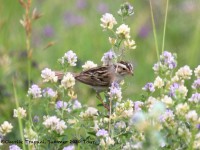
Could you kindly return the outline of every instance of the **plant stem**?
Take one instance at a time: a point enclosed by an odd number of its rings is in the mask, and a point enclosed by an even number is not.
[[[110,102],[109,115],[109,136],[111,133],[111,120],[112,108],[111,110],[112,106],[112,100],[110,98]]]
[[[153,13],[151,0],[149,0],[150,6],[150,8],[151,12],[150,10],[152,23],[153,28],[153,32],[154,36],[155,44],[156,49],[157,59],[159,62],[159,53],[158,44],[156,30],[154,19],[154,17]]]
[[[168,6],[169,0],[167,0],[166,4],[167,3],[166,5],[165,16],[164,26],[163,33],[162,49],[162,54],[164,50],[165,40],[166,27],[167,21],[168,10]]]
[[[22,142],[23,150],[26,150],[24,137],[23,130],[23,126],[22,121],[20,117],[21,116],[16,117],[18,118],[19,129]],[[13,86],[14,96],[16,107],[17,108],[19,108],[19,104],[16,91],[14,79],[12,79],[13,81]]]

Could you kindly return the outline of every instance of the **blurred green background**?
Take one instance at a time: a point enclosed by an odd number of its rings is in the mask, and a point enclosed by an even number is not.
[[[119,26],[121,18],[116,14],[121,4],[126,1],[120,0],[67,0],[58,1],[46,0],[33,0],[32,9],[36,8],[43,16],[38,20],[33,23],[33,31],[31,41],[31,46],[33,50],[33,59],[31,81],[37,84],[41,83],[40,73],[43,68],[47,67],[55,70],[59,69],[58,58],[62,57],[64,53],[71,49],[78,55],[78,66],[73,71],[77,72],[81,71],[81,67],[86,60],[91,60],[98,64],[101,64],[101,58],[105,52],[111,48],[108,42],[108,36],[107,32],[103,32],[100,26],[100,19],[103,14],[107,12],[111,13],[116,17]],[[17,95],[21,105],[23,106],[27,99],[26,95],[28,90],[27,83],[27,64],[25,38],[25,33],[19,21],[24,13],[24,9],[22,8],[17,0],[1,0],[0,3],[0,112],[0,124],[5,120],[10,120],[13,115],[13,110],[15,106],[12,80],[14,76],[16,84]],[[189,65],[193,70],[200,62],[200,0],[169,0],[169,7],[166,30],[165,50],[178,53],[178,66]],[[147,0],[129,1],[134,7],[135,14],[126,20],[131,29],[131,34],[137,45],[137,49],[128,51],[126,55],[126,59],[134,63],[135,67],[135,73],[134,77],[129,77],[125,80],[128,80],[127,86],[123,93],[125,98],[136,100],[140,98],[141,90],[145,83],[153,80],[154,76],[152,68],[153,64],[157,61],[151,19],[149,1]],[[159,49],[161,51],[166,1],[164,0],[152,0],[153,9],[157,33]],[[93,91],[88,87],[82,84],[78,83],[76,87],[76,91],[78,95],[78,99],[83,103],[95,106],[97,100]],[[52,41],[56,44],[46,49],[47,44]]]

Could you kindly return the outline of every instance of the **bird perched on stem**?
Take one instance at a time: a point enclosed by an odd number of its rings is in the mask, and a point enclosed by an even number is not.
[[[114,82],[120,83],[124,78],[127,75],[133,75],[133,67],[131,63],[123,61],[119,61],[119,62],[110,65],[104,66],[100,66],[89,69],[77,74],[73,74],[74,78],[78,81],[90,86],[95,90],[97,94],[97,98],[101,101],[104,107],[109,110],[109,107],[105,104],[104,103],[99,93],[105,91],[109,89],[110,85]],[[56,71],[56,75],[60,81],[63,78],[64,74],[63,72]]]

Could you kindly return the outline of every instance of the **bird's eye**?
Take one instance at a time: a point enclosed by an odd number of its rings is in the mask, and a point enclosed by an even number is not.
[[[126,70],[124,67],[123,70]]]

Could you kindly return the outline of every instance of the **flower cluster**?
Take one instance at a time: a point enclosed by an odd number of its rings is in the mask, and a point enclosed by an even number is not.
[[[63,87],[65,89],[72,88],[75,84],[75,79],[71,73],[66,73],[68,74],[64,75],[63,79],[61,81],[61,87]]]
[[[83,70],[87,70],[92,68],[97,67],[97,63],[96,65],[95,63],[91,61],[88,61],[82,66]]]
[[[162,73],[166,73],[169,74],[172,69],[176,68],[177,64],[176,59],[176,55],[171,53],[167,51],[165,51],[161,54],[163,55],[160,55],[160,61],[153,66],[153,70],[154,70],[156,74]]]
[[[122,94],[121,89],[118,83],[117,82],[113,82],[109,88],[110,90],[110,92],[108,92],[109,96],[110,99],[113,100],[121,101],[122,97]]]
[[[63,135],[64,131],[67,127],[64,121],[62,120],[61,120],[55,116],[44,116],[44,120],[43,125],[50,130],[48,131],[50,132],[54,131],[61,135],[62,133]]]
[[[0,134],[4,136],[9,133],[10,133],[13,127],[12,124],[7,121],[4,121],[3,124],[0,125]]]
[[[76,66],[77,59],[77,55],[71,50],[69,50],[69,51],[65,53],[63,57],[62,57],[60,61],[63,66],[66,62],[67,63],[71,66]]]
[[[41,89],[38,85],[34,84],[30,87],[32,88],[29,88],[28,92],[28,96],[30,96],[34,98],[34,99],[42,97],[42,93]]]
[[[26,110],[24,108],[20,107],[16,109],[14,109],[14,113],[13,117],[17,117],[22,118],[26,117],[27,113],[26,115]]]
[[[113,62],[114,62],[116,58],[116,54],[114,53],[115,52],[111,50],[105,53],[104,54],[101,60],[102,61],[104,66],[113,64]]]
[[[117,23],[116,19],[114,18],[112,14],[108,13],[107,13],[105,14],[104,14],[100,20],[101,20],[101,22],[100,26],[105,30],[107,29],[112,31],[113,35],[112,37],[109,37],[109,41],[112,46],[112,50],[109,52],[105,53],[103,57],[102,58],[103,64],[105,65],[109,64],[108,61],[119,56],[123,56],[124,50],[132,49],[136,49],[136,45],[134,40],[131,39],[130,31],[130,27],[126,24],[123,22],[122,24],[115,28],[114,27]],[[133,6],[132,6],[128,3],[124,3],[119,10],[118,13],[122,18],[124,20],[125,17],[130,16],[135,13],[133,11]],[[113,51],[115,51],[120,54],[117,55],[113,54]]]
[[[176,54],[173,54],[165,50],[160,56],[160,60],[154,65],[153,69],[157,76],[154,83],[148,83],[144,86],[143,90],[147,91],[148,93],[146,100],[140,101],[136,103],[134,109],[135,113],[131,121],[138,131],[138,135],[141,130],[144,132],[144,136],[153,136],[155,133],[159,135],[161,143],[157,137],[157,146],[152,141],[152,146],[174,149],[181,149],[188,148],[192,145],[192,149],[199,149],[200,147],[197,143],[199,137],[192,140],[192,136],[197,137],[198,133],[198,126],[200,123],[199,108],[197,104],[200,102],[199,83],[199,77],[197,72],[199,72],[199,66],[193,70],[196,77],[190,89],[186,85],[185,82],[187,80],[191,80],[193,72],[188,65],[183,66],[176,71],[174,70],[177,66]],[[129,142],[129,146],[133,147],[139,143],[145,149],[145,140],[136,139],[138,140]],[[176,143],[176,139],[181,139],[182,142],[179,144]],[[192,89],[195,92],[190,95],[189,90]],[[149,120],[149,119],[153,120],[153,125]],[[148,129],[151,129],[151,132],[149,133]],[[169,142],[174,139],[173,143]]]
[[[43,82],[49,82],[49,81],[53,82],[57,82],[58,78],[55,74],[55,71],[54,73],[51,69],[47,68],[44,68],[46,69],[42,70],[41,77],[43,78]]]

